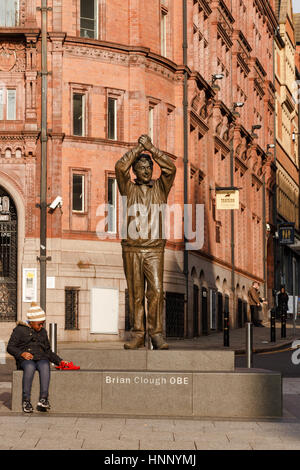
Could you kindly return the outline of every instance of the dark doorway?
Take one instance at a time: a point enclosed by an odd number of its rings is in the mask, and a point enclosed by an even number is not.
[[[243,302],[242,299],[238,298],[237,301],[237,324],[238,328],[242,328],[244,324],[243,306]]]
[[[217,297],[217,327],[218,331],[223,331],[223,294],[220,292],[218,292]]]
[[[248,311],[248,305],[247,301],[243,301],[243,315],[244,325],[247,321],[248,323],[247,309]]]
[[[17,315],[17,211],[13,200],[7,192],[0,186],[0,321],[16,321]]]
[[[202,320],[202,334],[204,335],[208,334],[208,321],[207,302],[207,290],[204,286],[202,289],[202,316],[201,314]]]
[[[170,292],[166,292],[166,336],[169,337],[184,338],[184,294]]]
[[[199,335],[199,287],[196,285],[194,285],[193,288],[193,335],[194,337],[198,337]]]

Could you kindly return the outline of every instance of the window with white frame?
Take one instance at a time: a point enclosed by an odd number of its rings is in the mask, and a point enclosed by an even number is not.
[[[72,178],[72,211],[79,212],[83,213],[85,210],[85,175],[83,174],[77,173],[73,173]]]
[[[150,105],[148,111],[148,134],[152,141],[153,143],[154,135],[154,106]]]
[[[78,136],[84,136],[85,134],[85,95],[84,93],[80,93],[74,92],[73,95],[73,135]]]
[[[98,29],[97,25],[98,21],[98,4],[97,0],[80,0],[80,36],[95,39],[97,39],[98,35]]]
[[[7,110],[6,108],[7,114],[7,120],[16,120],[16,90],[14,89],[8,89],[7,92]]]
[[[116,233],[117,229],[117,189],[116,178],[114,177],[110,177],[110,175],[107,179],[107,212],[108,210],[107,217],[107,231],[111,233]]]
[[[16,120],[16,89],[0,89],[0,120]]]
[[[0,27],[15,27],[19,25],[19,0],[1,0],[0,3]]]
[[[161,55],[165,57],[167,56],[167,18],[168,12],[165,8],[161,8]]]

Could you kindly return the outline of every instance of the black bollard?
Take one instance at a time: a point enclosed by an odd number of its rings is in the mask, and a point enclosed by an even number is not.
[[[281,338],[286,338],[286,320],[287,314],[286,316],[286,311],[283,307],[281,310]]]
[[[224,347],[229,347],[229,312],[224,312]]]
[[[271,310],[270,328],[270,336],[271,334],[270,341],[272,342],[276,342],[276,310],[277,309],[273,308]]]
[[[246,358],[247,368],[252,368],[253,366],[253,324],[249,322],[247,322],[246,325]]]

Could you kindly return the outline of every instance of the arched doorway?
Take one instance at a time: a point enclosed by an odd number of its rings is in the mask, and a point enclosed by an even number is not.
[[[17,227],[18,223],[17,218],[17,212],[15,204],[12,198],[3,187],[0,186],[0,321],[15,321],[17,317],[17,262],[18,240]]]

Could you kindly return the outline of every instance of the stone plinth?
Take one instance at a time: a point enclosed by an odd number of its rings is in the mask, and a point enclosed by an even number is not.
[[[129,372],[112,370],[102,371],[93,370],[87,371],[52,371],[49,396],[52,407],[50,413],[74,413],[97,414],[109,416],[130,416],[203,418],[201,417],[220,418],[259,418],[278,417],[282,415],[282,396],[281,373],[253,369],[243,370],[237,370],[233,372],[203,372],[133,371]],[[14,371],[13,376],[12,403],[12,411],[21,412],[22,371]],[[33,380],[32,403],[35,407],[39,396],[39,378],[37,372]]]

